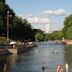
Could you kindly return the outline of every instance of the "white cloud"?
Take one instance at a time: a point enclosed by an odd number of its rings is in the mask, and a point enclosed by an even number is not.
[[[47,16],[65,16],[67,14],[65,10],[63,9],[57,9],[55,10],[47,10],[42,13],[43,14]]]
[[[26,17],[32,17],[34,16],[30,13],[26,15],[28,16]]]
[[[50,24],[52,22],[46,17],[40,17],[34,16],[31,14],[29,14],[25,16],[21,16],[24,20],[25,18],[32,24]]]

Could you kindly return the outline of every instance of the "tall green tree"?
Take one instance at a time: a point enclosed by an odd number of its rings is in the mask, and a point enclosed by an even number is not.
[[[9,5],[5,3],[5,0],[0,0],[0,36],[3,36],[1,35],[6,36],[7,34],[7,11],[9,11],[9,15],[12,15],[11,19],[9,16],[9,37],[16,40],[23,40],[28,39],[26,40],[30,39],[35,40],[35,33],[33,29],[32,28],[31,24],[25,19],[19,18],[19,17],[15,15],[14,11],[11,9]]]
[[[66,39],[72,39],[72,26],[70,27],[69,27],[65,33],[66,33]]]
[[[13,20],[13,25],[11,34],[13,34],[11,36],[12,38],[24,40],[27,39],[27,40],[30,39],[34,40],[34,37],[32,27],[30,23],[25,19],[23,19],[17,16],[15,16]]]
[[[15,14],[13,10],[6,4],[4,0],[1,0],[0,5],[0,25],[1,29],[0,30],[0,34],[1,36],[3,32],[6,37],[7,31],[6,33],[7,27],[7,11],[9,11],[9,14],[13,16],[10,18],[9,19],[9,29],[10,27],[12,23],[11,23],[13,18]]]
[[[65,18],[63,31],[64,35],[65,38],[68,39],[72,39],[72,14],[70,15],[69,16]]]

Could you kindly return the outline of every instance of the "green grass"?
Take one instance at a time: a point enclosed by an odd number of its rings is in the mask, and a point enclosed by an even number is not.
[[[7,42],[7,41],[6,37],[4,37],[0,36],[0,44],[3,44]]]

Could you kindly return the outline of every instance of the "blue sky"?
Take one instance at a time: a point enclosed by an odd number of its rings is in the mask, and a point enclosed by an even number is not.
[[[51,27],[51,31],[58,29],[62,27],[63,27],[63,22],[65,17],[72,12],[72,7],[71,9],[72,5],[72,0],[6,0],[6,3],[13,9],[16,14],[16,15],[21,16],[24,18],[26,18],[30,21],[28,22],[32,22],[30,23],[32,24],[34,28],[39,28],[43,29],[47,26],[44,27],[44,25],[48,23],[48,24],[52,24],[51,25],[50,29]]]

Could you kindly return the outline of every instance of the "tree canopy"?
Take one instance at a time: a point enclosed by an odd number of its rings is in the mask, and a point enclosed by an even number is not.
[[[2,3],[1,1],[0,6],[0,36],[6,36],[7,34],[7,11],[9,11],[9,15],[12,15],[11,19],[9,16],[9,38],[11,38],[17,40],[23,40],[28,39],[26,40],[30,39],[34,40],[34,34],[31,24],[25,19],[19,18],[21,17],[16,16],[13,10],[14,9],[11,9],[6,3]]]
[[[69,16],[65,18],[63,31],[64,35],[65,38],[68,39],[72,39],[72,14],[70,15]]]

